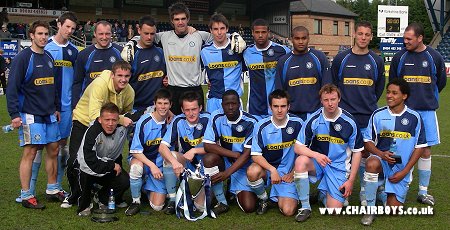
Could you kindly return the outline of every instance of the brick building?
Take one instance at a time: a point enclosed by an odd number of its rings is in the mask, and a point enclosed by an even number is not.
[[[290,3],[290,9],[292,28],[301,25],[306,27],[310,32],[310,41],[309,45],[314,47],[319,50],[323,51],[328,57],[333,57],[338,53],[339,49],[345,49],[351,47],[353,43],[355,19],[358,15],[330,0],[302,0],[300,1],[294,1]]]

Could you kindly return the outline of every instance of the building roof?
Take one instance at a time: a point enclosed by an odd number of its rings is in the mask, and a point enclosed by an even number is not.
[[[292,1],[290,4],[290,11],[293,13],[310,13],[317,14],[332,15],[348,17],[357,17],[358,15],[333,1],[329,0],[301,0],[299,1]]]

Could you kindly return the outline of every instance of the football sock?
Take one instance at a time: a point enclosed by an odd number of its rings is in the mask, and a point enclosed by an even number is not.
[[[32,172],[30,182],[29,192],[33,195],[37,194],[35,192],[35,191],[37,180],[42,159],[42,150],[38,150],[32,165]]]
[[[250,186],[255,194],[256,194],[258,198],[263,200],[267,200],[268,198],[267,192],[265,190],[264,181],[261,177],[260,179],[252,182],[253,181],[248,181],[249,186]]]
[[[140,200],[141,195],[142,181],[142,177],[135,179],[130,178],[130,187],[131,195],[133,199],[133,203],[135,199]]]
[[[30,198],[34,196],[30,191],[31,190],[21,190],[21,195],[20,195],[22,200],[25,200]]]
[[[228,205],[228,204],[226,200],[225,195],[223,191],[223,182],[220,182],[213,185],[212,186],[212,191],[213,191],[218,202],[222,203],[223,204]]]
[[[59,192],[60,191],[58,187],[58,184],[56,183],[52,184],[47,184],[47,186],[46,193],[49,194],[55,194]]]
[[[364,178],[365,166],[366,158],[362,158],[360,164],[358,172],[360,180],[360,201],[362,201],[366,199],[365,192],[365,183]]]
[[[163,167],[163,171],[164,179],[167,191],[167,192],[169,195],[170,201],[175,201],[176,195],[176,187],[177,179],[176,175],[175,175],[172,167]]]
[[[57,162],[57,181],[59,189],[61,192],[63,190],[62,185],[63,178],[64,176],[64,172],[67,165],[67,160],[69,155],[68,152],[69,146],[67,145],[63,145],[65,146],[60,145]]]
[[[378,185],[378,173],[373,173],[365,172],[364,175],[364,179],[366,183],[365,188],[367,203],[368,206],[375,206],[376,201],[376,197]]]
[[[418,195],[428,194],[427,193],[431,175],[431,157],[427,159],[425,159],[421,157],[418,161],[418,165],[419,183],[419,190]]]
[[[384,206],[386,205],[387,199],[387,195],[385,191],[385,186],[384,188],[385,180],[380,178],[379,177],[378,183],[377,196],[377,200],[381,201]]]
[[[309,200],[309,196],[310,188],[308,176],[308,172],[305,172],[301,173],[294,173],[294,180],[299,199],[302,205],[302,208],[307,209],[311,209],[311,208]]]

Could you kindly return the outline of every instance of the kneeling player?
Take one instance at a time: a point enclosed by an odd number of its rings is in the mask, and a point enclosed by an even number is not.
[[[167,191],[166,190],[162,172],[162,164],[163,160],[158,151],[160,142],[167,129],[166,120],[168,116],[171,105],[171,95],[169,91],[165,89],[161,89],[155,94],[154,101],[155,111],[151,113],[147,113],[141,116],[136,126],[130,151],[129,159],[130,165],[130,185],[133,202],[125,212],[129,216],[134,215],[140,211],[140,202],[141,190],[143,182],[143,178],[145,178],[145,184],[143,188],[145,191],[149,191],[149,201],[150,205],[154,210],[159,211],[163,208]]]
[[[167,214],[175,214],[175,202],[177,178],[183,171],[185,167],[195,171],[195,165],[199,163],[205,153],[202,141],[209,119],[209,113],[201,112],[202,108],[200,101],[201,100],[200,96],[197,92],[191,91],[183,94],[184,95],[180,98],[181,108],[184,113],[175,117],[170,124],[159,147],[159,151],[164,160],[163,165],[163,173],[167,191],[170,200],[165,212]],[[171,151],[175,145],[179,144],[179,152]],[[197,203],[201,203],[198,199]]]
[[[292,115],[288,115],[289,107],[289,95],[284,91],[279,89],[272,92],[269,96],[269,104],[272,111],[272,115],[259,121],[255,126],[253,134],[251,150],[251,155],[254,162],[248,167],[247,174],[249,185],[257,196],[259,200],[256,214],[264,214],[268,208],[268,197],[265,188],[264,179],[271,182],[272,186],[270,196],[273,201],[277,202],[281,212],[286,216],[290,216],[294,215],[297,204],[298,197],[293,179],[293,168],[295,159],[294,146],[295,140],[304,122],[301,118]]]
[[[246,173],[247,169],[251,162],[249,160],[251,148],[251,140],[254,124],[258,121],[252,115],[240,110],[240,99],[238,93],[234,90],[227,90],[222,97],[222,108],[212,114],[205,133],[204,141],[204,148],[208,154],[204,156],[203,161],[205,172],[209,170],[213,172],[211,180],[213,184],[212,189],[216,195],[221,194],[220,199],[213,210],[215,214],[226,213],[229,209],[227,201],[223,195],[223,181],[227,179],[231,180],[230,192],[237,195],[237,201],[239,205],[244,212],[254,212],[256,204],[256,196],[248,184]],[[220,170],[220,164],[222,164],[225,160],[225,170]]]
[[[408,84],[403,78],[396,78],[388,82],[386,96],[387,106],[381,108],[375,111],[370,118],[367,130],[364,135],[365,148],[373,154],[367,159],[366,168],[364,175],[366,195],[368,206],[375,206],[376,193],[378,185],[378,179],[379,173],[383,173],[385,180],[385,191],[388,195],[387,202],[387,206],[402,206],[405,201],[409,186],[409,184],[412,180],[411,170],[418,160],[427,144],[422,120],[419,114],[415,111],[410,109],[404,104],[410,93],[410,89]],[[375,216],[367,213],[360,222],[364,225],[370,225],[373,221]]]
[[[338,106],[340,101],[340,91],[335,85],[329,84],[325,84],[319,92],[320,99],[323,107],[314,113],[306,122],[298,136],[295,148],[295,152],[300,155],[296,160],[295,165],[295,173],[294,178],[302,208],[299,209],[295,219],[299,222],[307,220],[311,214],[311,209],[309,201],[310,181],[314,183],[320,180],[318,187],[323,197],[323,202],[327,208],[339,208],[343,207],[345,199],[351,195],[354,181],[356,177],[361,158],[361,152],[363,148],[362,136],[352,115]]]

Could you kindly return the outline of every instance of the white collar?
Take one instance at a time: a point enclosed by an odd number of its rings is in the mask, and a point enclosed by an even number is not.
[[[231,121],[227,119],[229,118],[227,118],[225,114],[225,116],[228,124],[232,125],[235,124],[239,123],[239,122],[242,118],[243,113],[241,109],[240,111],[240,114],[237,120],[235,121]]]
[[[269,42],[268,46],[262,49],[260,49],[255,45],[256,50],[259,51],[265,51],[269,49],[272,45],[272,41],[269,41]]]
[[[275,123],[273,119],[273,115],[271,116],[271,120],[272,124],[276,127],[274,128],[280,129],[285,128],[287,125],[289,121],[289,117],[290,118],[288,114],[286,115],[286,119],[285,123],[279,126]]]
[[[404,109],[399,113],[397,114],[395,113],[391,110],[390,110],[389,106],[387,106],[388,112],[389,110],[390,115],[395,116],[402,116],[405,111],[407,110],[407,106],[405,105]]]
[[[334,122],[340,117],[342,113],[342,110],[339,106],[338,109],[339,111],[337,115],[335,116],[337,117],[332,118],[328,118],[325,114],[324,108],[322,106],[322,113],[325,120],[330,122]]]

